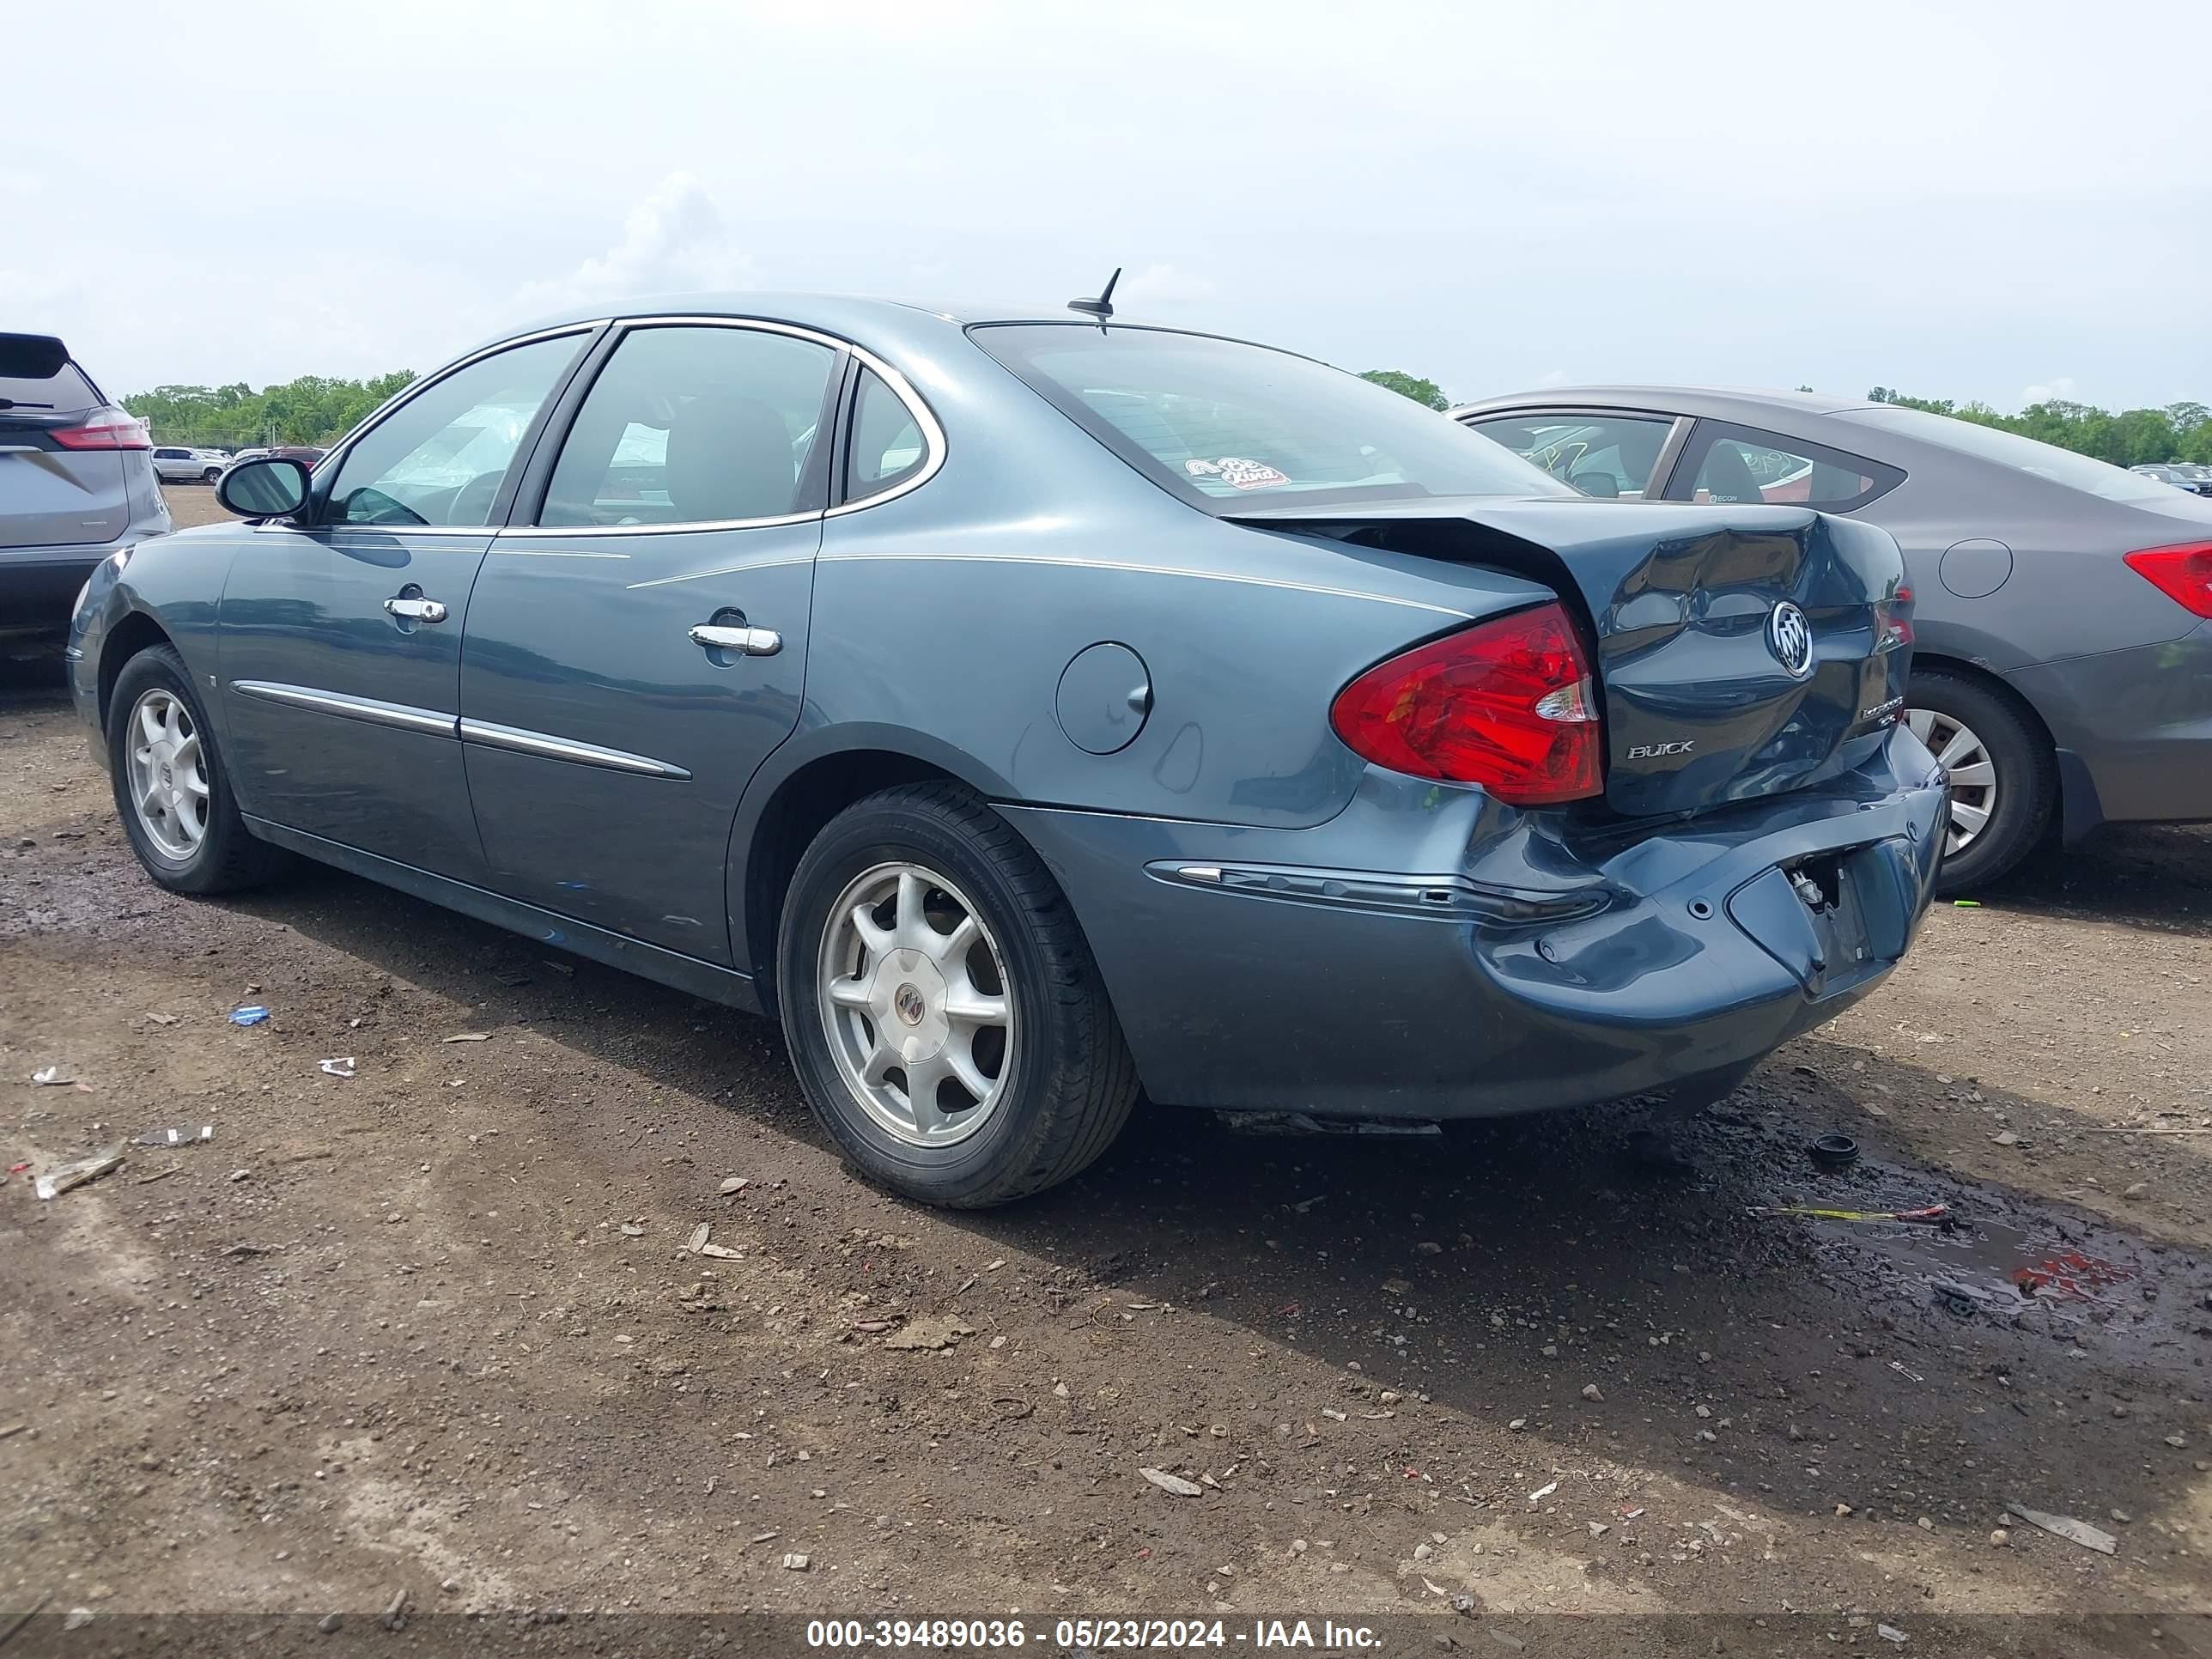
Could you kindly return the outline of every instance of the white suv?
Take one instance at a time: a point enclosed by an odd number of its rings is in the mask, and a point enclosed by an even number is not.
[[[152,463],[161,483],[199,482],[213,485],[228,465],[227,459],[214,451],[175,447],[156,447],[152,452]]]

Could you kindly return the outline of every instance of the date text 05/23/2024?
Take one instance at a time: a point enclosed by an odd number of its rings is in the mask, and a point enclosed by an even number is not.
[[[1017,1616],[1005,1619],[874,1620],[824,1620],[810,1621],[805,1632],[808,1647],[820,1650],[914,1649],[1015,1649],[1032,1646],[1062,1651],[1098,1652],[1110,1650],[1245,1648],[1256,1650],[1374,1650],[1384,1638],[1370,1626],[1299,1619],[1257,1619],[1233,1625],[1221,1620],[1119,1619],[1064,1619],[1031,1621]]]

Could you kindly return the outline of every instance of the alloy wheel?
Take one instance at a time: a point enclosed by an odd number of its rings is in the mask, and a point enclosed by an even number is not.
[[[182,862],[192,859],[208,832],[210,790],[201,738],[189,708],[170,690],[157,687],[144,692],[130,712],[130,794],[140,826],[154,846],[168,858]]]
[[[830,907],[818,957],[817,989],[830,1048],[843,1083],[873,1121],[901,1143],[918,1146],[949,1146],[975,1134],[1002,1105],[1013,1073],[1017,1029],[1003,953],[971,902],[945,876],[917,862],[896,861],[876,865],[852,879]]]
[[[1949,781],[1948,821],[1945,846],[1946,856],[1956,856],[1978,838],[1998,811],[2000,781],[1988,748],[1973,730],[1949,715],[1924,708],[1908,708],[1905,718],[1907,726],[1946,769]]]

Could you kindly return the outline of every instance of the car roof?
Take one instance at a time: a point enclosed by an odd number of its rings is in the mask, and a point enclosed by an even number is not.
[[[1780,410],[1805,415],[1825,415],[1880,406],[1866,398],[1779,390],[1705,386],[1630,385],[1596,385],[1548,387],[1481,399],[1454,409],[1453,415],[1534,407],[1590,407],[1645,410],[1724,419]]]
[[[953,326],[1023,322],[1079,324],[1091,320],[1060,303],[956,303],[817,292],[721,290],[623,297],[573,306],[501,332],[483,343],[492,344],[527,333],[615,317],[686,316],[745,318],[786,322],[863,341],[881,331],[905,337],[928,322]],[[1111,319],[1117,325],[1168,325],[1118,313]]]

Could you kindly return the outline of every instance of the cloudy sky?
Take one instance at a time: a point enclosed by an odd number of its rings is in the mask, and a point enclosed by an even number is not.
[[[0,327],[60,331],[108,390],[429,367],[477,338],[568,301],[700,287],[823,289],[939,300],[1062,301],[1122,264],[1130,310],[1291,345],[1345,365],[1426,374],[1459,398],[1571,380],[1701,380],[1984,398],[2008,410],[2052,392],[2114,407],[2212,397],[2211,6],[2155,0],[2101,9],[2071,1],[1615,2],[1054,0],[231,0],[197,12],[154,0],[10,9],[8,55],[43,72],[14,80],[0,167]]]

